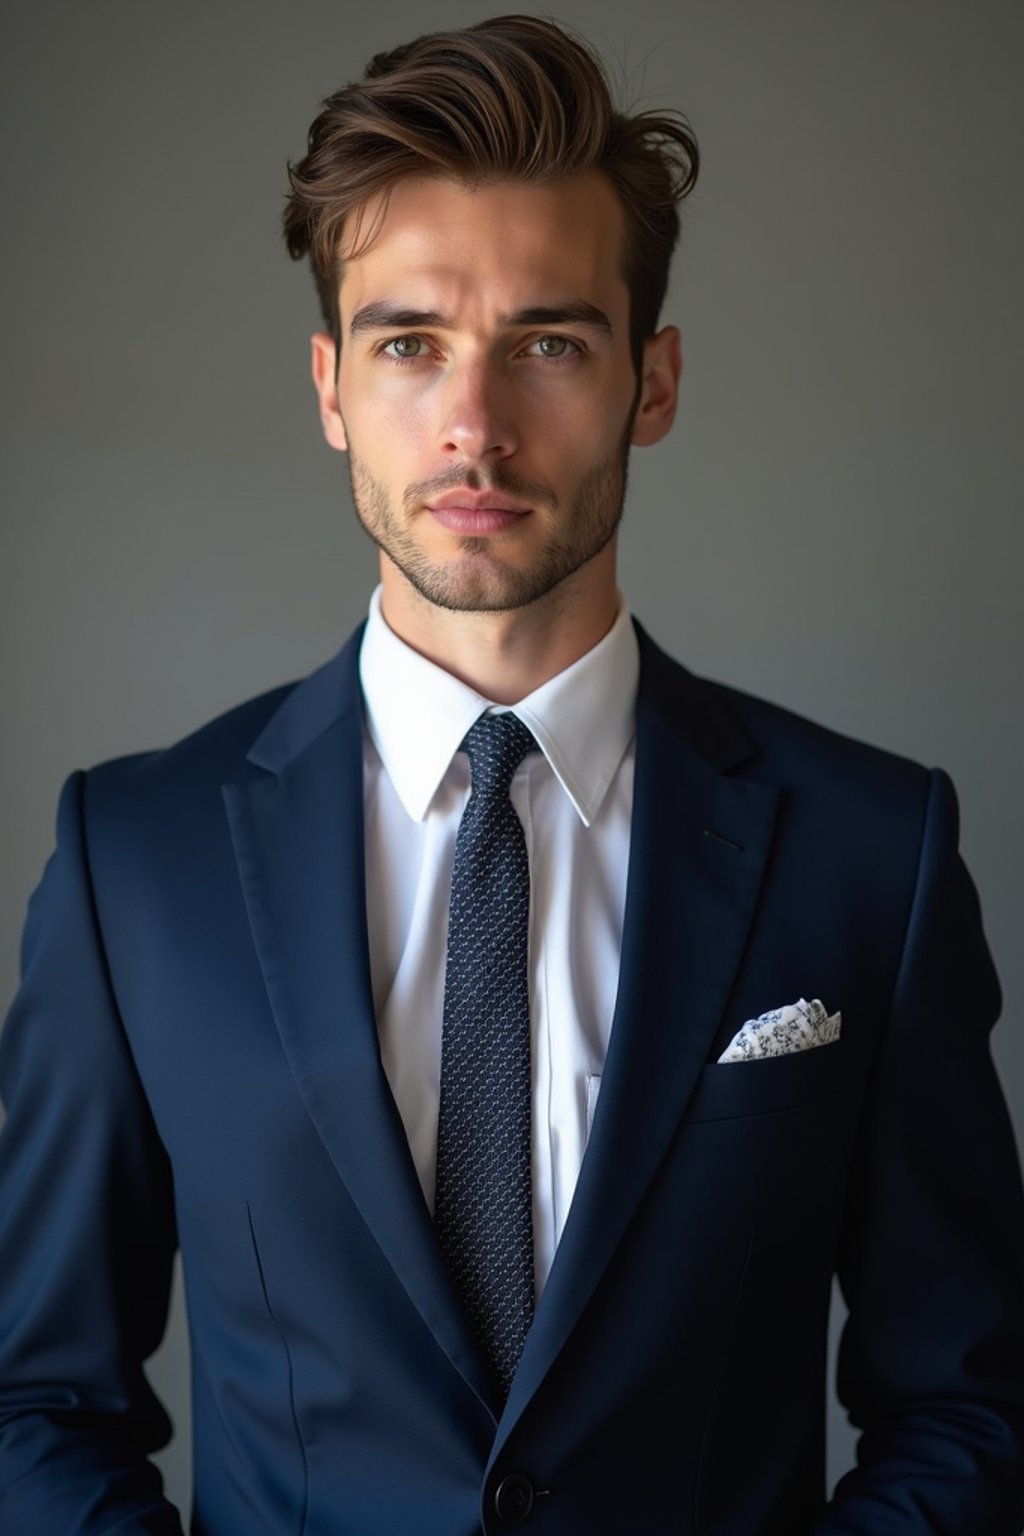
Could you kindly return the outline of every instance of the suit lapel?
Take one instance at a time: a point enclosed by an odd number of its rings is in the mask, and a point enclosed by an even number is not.
[[[633,819],[618,994],[598,1109],[568,1219],[502,1420],[507,1429],[532,1396],[574,1327],[665,1154],[708,1053],[739,964],[759,890],[775,816],[776,789],[728,774],[751,756],[751,744],[709,689],[662,655],[642,633]],[[492,1405],[484,1364],[449,1280],[380,1058],[370,983],[363,864],[362,720],[358,673],[359,631],[340,655],[292,692],[248,754],[261,775],[223,788],[250,925],[278,1030],[298,1090],[335,1166],[372,1234],[445,1353],[489,1409]]]
[[[726,775],[752,754],[751,744],[706,687],[661,654],[641,631],[641,681],[638,701],[634,803],[619,983],[611,1037],[593,1129],[569,1215],[502,1422],[510,1425],[544,1377],[587,1303],[665,1153],[711,1047],[741,957],[758,894],[773,825],[777,793],[774,787]]]
[[[363,1218],[411,1298],[453,1363],[485,1403],[490,1398],[483,1361],[452,1291],[408,1147],[405,1132],[381,1064],[371,990],[365,907],[361,703],[358,680],[359,631],[338,657],[292,692],[248,755],[266,774],[223,789],[250,924],[272,1010],[297,1088],[335,1166]]]

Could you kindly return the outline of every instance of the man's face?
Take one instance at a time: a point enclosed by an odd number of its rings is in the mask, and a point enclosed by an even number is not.
[[[405,179],[394,187],[380,231],[364,253],[346,264],[340,290],[341,354],[336,383],[334,347],[326,336],[314,337],[314,371],[327,438],[349,452],[353,497],[362,525],[381,548],[384,586],[405,582],[434,605],[465,612],[524,608],[571,579],[577,589],[607,585],[614,573],[614,533],[621,514],[630,442],[655,440],[671,423],[671,409],[652,416],[630,358],[629,295],[622,273],[623,215],[606,178],[588,172],[549,186],[506,181],[472,188],[440,178]],[[678,377],[678,336],[665,331],[656,339],[670,366]]]

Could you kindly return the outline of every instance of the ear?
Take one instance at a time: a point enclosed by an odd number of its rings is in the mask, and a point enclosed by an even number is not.
[[[312,377],[319,401],[320,418],[325,438],[329,445],[340,451],[347,450],[347,439],[339,405],[337,383],[337,353],[333,339],[325,332],[316,332],[311,339],[312,352],[311,361]]]
[[[683,367],[680,332],[676,326],[666,326],[644,344],[640,398],[636,413],[631,441],[636,446],[647,446],[656,443],[668,432],[674,420],[678,401],[678,389]]]

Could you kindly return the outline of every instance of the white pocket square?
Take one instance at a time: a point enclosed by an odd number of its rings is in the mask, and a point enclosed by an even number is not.
[[[841,1012],[829,1015],[820,1000],[807,1001],[802,998],[796,1002],[767,1012],[744,1023],[730,1044],[717,1060],[720,1064],[790,1054],[839,1040],[841,1029]]]

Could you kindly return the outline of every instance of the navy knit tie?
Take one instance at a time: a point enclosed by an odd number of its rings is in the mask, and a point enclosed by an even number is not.
[[[534,1295],[531,1163],[531,1087],[528,971],[529,867],[524,831],[508,793],[515,770],[536,744],[528,728],[511,713],[481,716],[461,745],[470,757],[471,792],[458,829],[453,865],[444,997],[435,1206],[435,1223],[455,1284],[491,1365],[502,1398],[506,1397],[532,1319]]]

